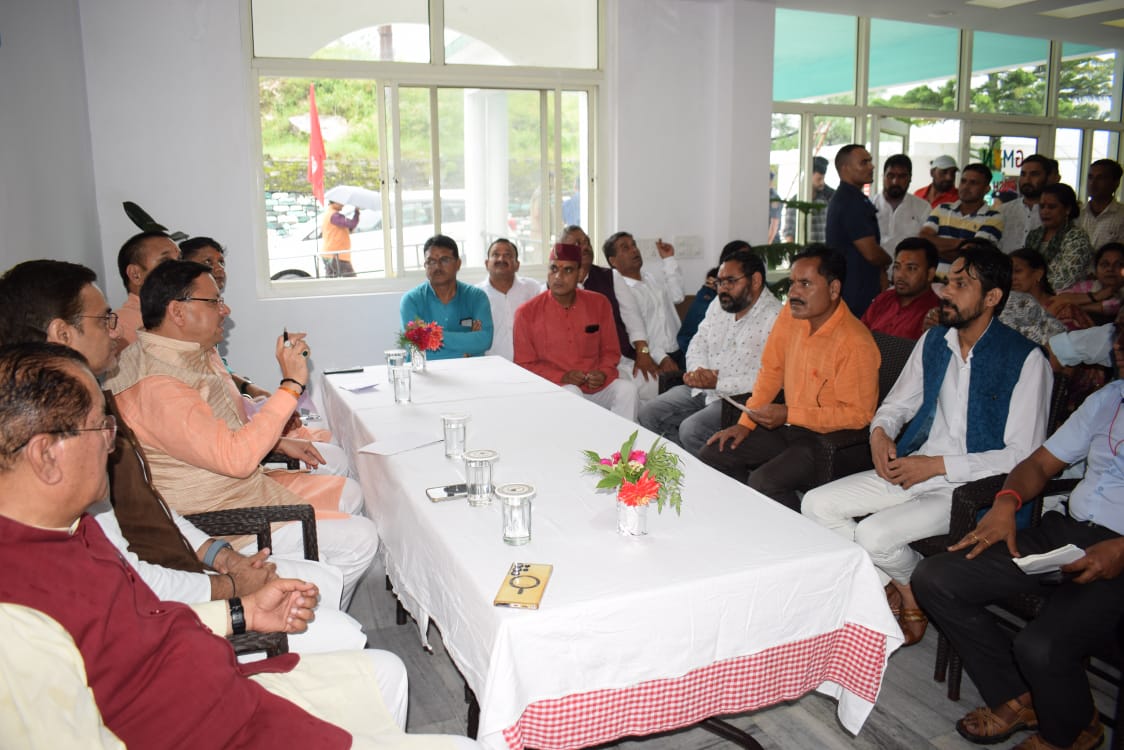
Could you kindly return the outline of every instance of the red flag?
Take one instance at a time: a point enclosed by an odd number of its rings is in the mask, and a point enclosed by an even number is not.
[[[325,200],[323,170],[324,162],[326,157],[315,98],[314,84],[310,84],[309,96],[310,104],[310,135],[308,165],[308,179],[312,187],[313,195],[322,206]]]

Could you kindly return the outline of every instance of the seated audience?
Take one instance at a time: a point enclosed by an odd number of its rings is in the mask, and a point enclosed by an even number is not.
[[[782,306],[765,284],[765,268],[761,258],[744,249],[735,252],[720,265],[718,275],[719,305],[708,310],[687,352],[687,370],[682,378],[684,382],[642,405],[639,412],[639,421],[641,425],[681,445],[696,456],[708,439],[721,428],[722,395],[744,394],[749,391],[757,377],[765,343]]]
[[[1049,265],[1048,281],[1054,289],[1064,289],[1085,278],[1088,274],[1093,251],[1088,235],[1075,222],[1079,214],[1078,199],[1072,188],[1061,182],[1044,187],[1039,203],[1039,211],[1042,225],[1027,235],[1026,247],[1039,251]]]
[[[1048,265],[1046,260],[1038,250],[1027,248],[1019,248],[1010,253],[1012,261],[1012,271],[1011,290],[1028,294],[1045,309],[1049,309],[1054,297],[1054,290],[1048,279]]]
[[[124,304],[115,311],[119,318],[120,332],[118,347],[123,348],[136,340],[136,331],[143,325],[139,295],[140,289],[149,272],[158,265],[166,260],[179,258],[179,249],[166,233],[158,231],[150,231],[137,234],[129,238],[119,250],[117,260],[119,272],[128,295]]]
[[[973,531],[950,548],[950,552],[924,560],[913,577],[918,600],[952,643],[986,704],[957,721],[957,731],[972,742],[992,745],[1028,728],[1038,730],[1017,747],[1091,749],[1102,743],[1103,729],[1092,697],[1084,660],[1096,649],[1114,643],[1124,611],[1124,516],[1119,499],[1124,496],[1124,453],[1113,440],[1113,427],[1124,399],[1124,381],[1116,380],[1092,395],[1043,445],[1011,471],[992,506]],[[1042,491],[1047,481],[1067,466],[1086,461],[1085,476],[1069,497],[1068,512],[1047,511],[1038,526],[1017,530],[1014,519],[1017,509]],[[1012,638],[986,608],[990,602],[1027,592],[1047,599],[1040,613]],[[1063,567],[1054,581],[1048,574],[1028,575],[1012,564],[1012,558],[1051,551],[1071,543],[1085,552],[1081,558]],[[1117,335],[1113,352],[1118,367],[1124,366],[1124,336]]]
[[[1109,159],[1099,159],[1090,165],[1087,175],[1087,189],[1088,201],[1082,210],[1077,223],[1087,234],[1093,247],[1100,247],[1109,243],[1124,243],[1124,206],[1115,197],[1120,185],[1124,172],[1119,162]]]
[[[939,261],[936,248],[928,239],[917,237],[910,237],[901,241],[896,247],[892,286],[877,296],[862,316],[862,321],[871,330],[903,338],[918,339],[922,335],[924,316],[941,302],[931,288]]]
[[[485,353],[489,355],[497,355],[509,360],[513,360],[513,333],[514,313],[518,307],[541,292],[543,287],[535,280],[515,275],[519,269],[518,250],[515,243],[503,237],[493,241],[489,247],[485,262],[488,278],[475,285],[486,294],[490,305],[493,324],[493,338],[491,347]]]
[[[270,558],[268,549],[249,556],[238,553],[224,540],[213,539],[168,507],[151,484],[142,451],[131,442],[128,426],[119,418],[109,465],[111,502],[99,501],[88,509],[108,538],[161,599],[192,603],[252,593],[277,576],[313,580],[328,607],[319,613],[316,626],[292,639],[291,648],[301,652],[361,647],[366,642],[357,622],[338,611],[343,582],[339,571],[325,564],[299,559]],[[111,313],[92,270],[76,264],[47,260],[21,262],[0,277],[0,344],[54,343],[68,346],[84,356],[95,377],[100,377],[116,363],[115,344],[120,332],[115,313]],[[126,476],[125,453],[135,454],[142,476]],[[207,576],[207,569],[220,574]]]
[[[0,348],[0,556],[7,574],[0,586],[0,617],[5,635],[0,676],[0,734],[10,746],[122,748],[302,746],[324,748],[372,747],[394,741],[405,718],[406,679],[402,663],[390,653],[369,651],[300,656],[289,654],[248,665],[239,665],[222,635],[249,631],[298,633],[307,627],[317,595],[316,586],[296,579],[274,579],[253,594],[193,607],[160,600],[135,576],[84,509],[106,493],[105,465],[114,430],[97,383],[78,352],[54,344],[25,344]],[[433,737],[434,747],[453,746],[449,740]]]
[[[522,367],[629,420],[635,420],[637,404],[635,390],[631,384],[618,378],[617,369],[620,353],[608,300],[602,295],[577,288],[582,249],[577,246],[558,243],[552,249],[548,267],[547,290],[521,306],[516,312],[514,327],[514,362]]]
[[[371,521],[348,514],[360,512],[364,503],[357,483],[349,478],[263,469],[259,461],[272,450],[309,463],[323,463],[323,458],[311,442],[280,436],[308,380],[308,346],[302,334],[288,334],[288,342],[278,337],[275,352],[283,374],[281,385],[249,421],[239,395],[215,348],[224,336],[223,322],[229,312],[206,265],[169,260],[150,273],[141,291],[144,330],[138,334],[138,345],[127,348],[105,386],[114,393],[121,414],[139,439],[151,466],[153,483],[171,506],[183,514],[237,507],[309,503],[317,509],[320,558],[343,571],[345,604],[374,557],[378,541]],[[299,556],[302,548],[299,525],[289,523],[273,534],[274,550],[286,556]],[[233,546],[243,550],[252,540],[239,536]]]
[[[1091,317],[1091,325],[1114,319],[1121,306],[1122,288],[1124,284],[1124,243],[1108,243],[1097,250],[1094,256],[1094,278],[1081,280],[1059,292],[1051,302],[1051,313],[1067,321],[1079,319],[1072,307]]]
[[[414,319],[441,324],[443,331],[443,345],[438,349],[427,353],[428,358],[437,360],[468,356],[481,356],[493,345],[493,326],[488,296],[479,289],[459,281],[456,277],[461,265],[456,241],[444,235],[436,235],[426,240],[424,245],[426,282],[405,293],[400,301],[400,316],[403,329]]]
[[[696,293],[687,311],[684,315],[676,337],[680,351],[687,352],[691,341],[695,335],[711,304],[718,295],[716,281],[719,270],[717,266],[708,270],[703,284]]]
[[[656,271],[645,270],[643,257],[631,234],[617,231],[603,243],[603,252],[616,277],[620,276],[632,291],[647,334],[646,345],[638,346],[636,365],[640,372],[634,380],[640,401],[654,398],[658,393],[659,372],[678,372],[684,365],[684,353],[678,350],[677,334],[680,323],[675,305],[684,299],[682,276],[675,258],[673,246],[660,240],[656,244],[660,259]]]
[[[841,293],[846,267],[843,255],[824,245],[811,245],[793,258],[788,302],[782,309],[767,339],[758,375],[740,422],[711,436],[698,458],[792,509],[799,510],[798,492],[811,489],[814,473],[809,468],[815,459],[815,434],[866,427],[874,414],[878,396],[879,352],[869,332],[842,301]],[[783,387],[785,403],[773,403]]]
[[[857,543],[869,552],[887,588],[892,608],[897,610],[907,647],[921,640],[927,623],[910,588],[911,574],[922,557],[908,545],[913,541],[948,532],[953,489],[964,483],[1007,470],[1027,456],[1044,437],[1052,375],[1046,359],[1030,341],[995,320],[1011,287],[1011,260],[997,249],[966,249],[953,264],[949,282],[941,292],[940,327],[929,329],[913,351],[902,372],[871,422],[871,455],[875,468],[808,491],[803,500],[803,514]]]
[[[931,240],[937,248],[942,261],[950,262],[957,257],[960,242],[965,239],[974,238],[986,240],[996,244],[1000,242],[1004,226],[1003,218],[997,209],[989,207],[984,200],[991,186],[991,170],[983,164],[974,163],[966,166],[961,175],[958,201],[936,205],[921,231],[921,235]]]

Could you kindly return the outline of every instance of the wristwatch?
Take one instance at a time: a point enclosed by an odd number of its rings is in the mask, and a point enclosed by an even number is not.
[[[637,353],[646,355],[650,354],[650,348],[647,346],[643,346],[637,349]]]

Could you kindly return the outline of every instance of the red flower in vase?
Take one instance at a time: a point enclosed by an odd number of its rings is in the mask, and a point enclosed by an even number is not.
[[[657,480],[649,476],[648,472],[644,471],[635,483],[626,480],[622,482],[618,491],[618,499],[626,505],[633,506],[646,505],[658,496],[661,486]]]

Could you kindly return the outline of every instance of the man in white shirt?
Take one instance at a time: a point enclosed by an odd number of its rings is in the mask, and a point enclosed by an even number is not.
[[[1124,171],[1119,163],[1110,159],[1101,159],[1091,163],[1087,177],[1088,203],[1084,206],[1077,222],[1078,226],[1085,230],[1089,237],[1093,248],[1098,249],[1109,242],[1124,242],[1124,205],[1115,199],[1116,192],[1119,188]]]
[[[486,293],[491,307],[493,324],[492,346],[486,351],[486,355],[497,355],[513,361],[513,327],[515,311],[520,305],[542,292],[542,287],[536,280],[517,276],[520,265],[516,244],[505,238],[497,238],[489,247],[485,264],[489,278],[475,285]]]
[[[876,210],[882,249],[895,248],[905,238],[918,236],[931,211],[930,203],[908,191],[912,176],[912,160],[902,153],[888,157],[884,165],[882,191],[871,200]]]
[[[1043,188],[1050,182],[1056,181],[1057,173],[1057,162],[1038,153],[1024,158],[1020,170],[1018,185],[1021,198],[1001,205],[999,209],[1004,218],[1003,232],[999,244],[1000,249],[1007,254],[1023,247],[1030,231],[1041,226],[1038,209],[1039,202]]]
[[[756,379],[765,343],[782,305],[765,285],[765,269],[762,260],[748,250],[739,250],[719,267],[717,304],[711,303],[688,349],[684,382],[642,405],[638,417],[641,425],[680,445],[696,456],[710,436],[721,429],[721,395],[748,394]]]
[[[677,334],[680,323],[675,306],[685,298],[681,273],[674,257],[674,247],[658,239],[656,244],[660,259],[655,272],[644,270],[644,261],[632,235],[627,232],[617,232],[604,241],[603,250],[607,261],[614,270],[614,277],[619,275],[633,292],[648,335],[646,345],[638,346],[634,376],[639,400],[644,401],[658,396],[659,372],[674,372],[682,369],[685,363],[683,353],[678,350]]]

